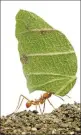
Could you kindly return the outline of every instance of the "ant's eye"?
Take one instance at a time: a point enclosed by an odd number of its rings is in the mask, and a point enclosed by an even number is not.
[[[29,108],[31,105],[31,103],[26,103],[26,107]]]

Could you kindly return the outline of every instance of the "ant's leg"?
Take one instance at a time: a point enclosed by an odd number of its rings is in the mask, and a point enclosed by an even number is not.
[[[21,106],[24,99],[24,96],[21,101],[21,103],[19,98],[18,104],[16,108],[15,113],[19,110],[20,106]],[[19,103],[20,103],[20,104],[19,105]]]
[[[56,96],[60,98],[60,99],[64,101],[64,100],[61,96],[55,95]]]
[[[44,101],[43,112],[44,114],[45,108],[45,103]]]
[[[36,112],[37,110],[37,104],[36,106]],[[35,100],[36,102],[36,99]]]
[[[11,117],[15,119],[15,113],[17,112],[21,105],[24,99],[26,99],[28,102],[29,98],[28,100],[25,96],[21,95],[20,94],[17,106],[15,110],[11,115],[11,116],[8,117],[11,118]],[[21,99],[21,97],[23,97],[22,100]],[[21,100],[21,102],[19,101]]]
[[[67,95],[64,96],[67,96],[70,100],[71,98],[71,97]],[[75,104],[77,102],[73,100],[72,100]]]
[[[51,103],[49,99],[47,99],[49,103],[53,108],[54,110],[55,108],[52,103]]]
[[[29,99],[22,95],[20,95],[18,102],[18,104],[15,110],[15,112],[17,112],[21,105],[24,99],[26,99],[28,102]],[[22,97],[23,97],[21,101],[20,103],[21,96]]]
[[[40,112],[42,115],[42,111],[40,105],[39,103],[39,105]]]
[[[37,104],[36,106],[36,112],[37,110]]]
[[[70,96],[66,95],[68,98],[72,98]]]

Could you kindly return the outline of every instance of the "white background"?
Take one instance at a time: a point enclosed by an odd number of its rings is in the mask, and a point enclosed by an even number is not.
[[[80,1],[1,1],[1,115],[6,115],[13,112],[15,109],[17,105],[18,99],[20,94],[22,94],[29,98],[34,99],[39,97],[42,92],[37,91],[31,94],[30,95],[26,85],[26,80],[23,74],[22,67],[19,56],[18,49],[18,44],[17,40],[15,36],[15,17],[17,13],[20,9],[31,11],[35,13],[41,17],[56,29],[57,29],[63,32],[67,37],[72,44],[75,50],[78,60],[78,65],[77,80],[75,85],[72,90],[67,94],[72,97],[71,100],[65,97],[64,96],[65,102],[63,103],[71,103],[75,100],[76,102],[80,102],[80,75],[79,77],[80,71]],[[54,96],[53,95],[50,99],[53,105],[57,107],[64,102],[60,100],[60,99]],[[52,111],[53,108],[46,101],[46,106],[45,111],[48,112]],[[25,105],[26,101],[25,100],[19,111],[22,110],[26,109]],[[31,110],[35,109],[35,107],[31,108],[30,107]]]

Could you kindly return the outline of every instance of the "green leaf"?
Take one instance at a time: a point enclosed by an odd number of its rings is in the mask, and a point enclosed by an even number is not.
[[[30,93],[36,90],[41,90],[54,93],[56,95],[58,95],[63,96],[69,92],[74,85],[76,80],[77,64],[77,59],[73,48],[69,41],[63,33],[53,28],[48,24],[41,18],[33,13],[24,10],[20,10],[16,16],[16,36],[18,40],[18,48],[20,56],[20,59],[22,63],[23,67],[23,71],[27,81],[27,85]]]

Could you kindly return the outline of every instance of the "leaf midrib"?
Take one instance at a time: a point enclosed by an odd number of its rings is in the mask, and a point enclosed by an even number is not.
[[[28,76],[33,75],[49,75],[47,76],[51,75],[54,76],[67,77],[69,78],[70,76],[72,78],[76,76],[74,75],[70,75],[72,76],[68,75],[57,74],[51,73],[39,72],[34,72],[30,73],[27,73]]]
[[[70,51],[66,52],[57,52],[51,53],[53,52],[49,53],[37,53],[27,54],[27,57],[34,56],[47,56],[60,55],[65,55],[75,53],[74,51]]]

